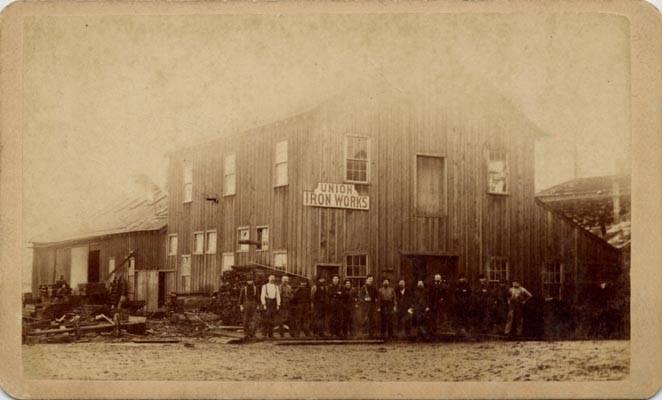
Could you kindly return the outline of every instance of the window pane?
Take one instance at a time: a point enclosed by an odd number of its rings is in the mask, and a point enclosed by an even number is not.
[[[170,236],[169,250],[169,254],[172,255],[176,255],[178,250],[178,239],[176,235],[172,235],[174,236]]]
[[[288,184],[288,165],[285,161],[285,163],[281,163],[276,165],[276,186],[283,186]]]
[[[190,276],[191,272],[191,263],[190,256],[183,256],[182,258],[181,275],[184,276]]]
[[[184,189],[183,200],[185,202],[191,202],[192,200],[192,184],[189,183],[184,185]]]
[[[281,141],[276,143],[276,150],[275,163],[280,163],[287,162],[288,158],[288,143],[285,139],[285,141]]]
[[[194,252],[197,254],[201,254],[203,253],[204,245],[204,238],[203,233],[195,233],[194,236]]]
[[[236,177],[235,173],[230,175],[226,175],[225,178],[225,184],[224,193],[227,195],[232,195],[236,193]]]
[[[115,270],[115,261],[114,257],[111,257],[109,260],[108,270],[108,274]]]
[[[505,153],[501,152],[490,151],[490,158],[488,164],[488,191],[494,193],[506,193],[507,189],[507,159]]]
[[[207,232],[207,253],[210,254],[215,254],[217,245],[216,243],[217,233],[215,232]]]
[[[274,256],[274,267],[281,270],[286,270],[287,268],[287,254],[285,253],[276,253]]]
[[[231,270],[233,265],[234,265],[234,256],[233,252],[228,254],[224,254],[223,257],[222,262],[222,266],[221,270],[222,272]]]
[[[242,241],[245,240],[249,240],[250,236],[250,232],[249,229],[239,229],[238,236],[238,240]],[[239,251],[246,252],[250,249],[248,244],[239,244]]]

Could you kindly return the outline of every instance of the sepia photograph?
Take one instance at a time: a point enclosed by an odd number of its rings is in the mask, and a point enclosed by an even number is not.
[[[623,14],[591,12],[450,13],[422,12],[279,12],[276,6],[269,12],[176,13],[33,13],[21,18],[21,254],[20,368],[25,379],[42,381],[407,382],[616,382],[630,379],[631,365],[632,91],[631,22]]]

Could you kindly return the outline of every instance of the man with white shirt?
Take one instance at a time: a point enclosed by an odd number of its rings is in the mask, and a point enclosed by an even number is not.
[[[275,276],[271,274],[268,278],[268,282],[262,286],[260,299],[264,310],[264,336],[271,338],[273,338],[273,329],[276,315],[281,305],[280,289],[275,283]]]

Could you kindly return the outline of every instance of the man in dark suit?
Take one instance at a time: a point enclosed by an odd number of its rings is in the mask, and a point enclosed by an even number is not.
[[[397,328],[396,334],[399,336],[406,337],[410,335],[413,315],[412,302],[412,297],[410,289],[406,287],[406,283],[404,279],[401,279],[398,283],[396,291],[397,313],[396,311],[397,319]]]
[[[310,324],[311,302],[311,289],[307,280],[302,280],[299,287],[295,289],[290,303],[293,316],[292,317],[292,330],[290,331],[293,336],[298,336],[302,331],[306,336],[310,336]]]
[[[240,290],[239,304],[240,310],[243,315],[243,326],[245,338],[249,339],[255,337],[255,332],[254,319],[257,308],[260,301],[260,294],[257,287],[254,283],[252,278],[249,278],[245,286]]]
[[[365,283],[361,288],[359,292],[359,300],[363,312],[365,328],[364,328],[369,337],[373,339],[373,332],[375,321],[375,317],[378,301],[378,292],[374,285],[374,278],[372,275],[368,275]]]
[[[326,325],[326,316],[328,297],[328,293],[326,285],[326,279],[321,275],[318,279],[316,284],[311,288],[311,295],[313,311],[313,325],[312,329],[314,334],[321,337],[324,336]]]

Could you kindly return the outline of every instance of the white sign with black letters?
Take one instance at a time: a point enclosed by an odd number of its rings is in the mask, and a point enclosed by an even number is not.
[[[335,208],[359,210],[369,210],[369,196],[360,195],[356,190],[353,184],[319,183],[314,191],[303,191],[303,202],[304,206]]]

